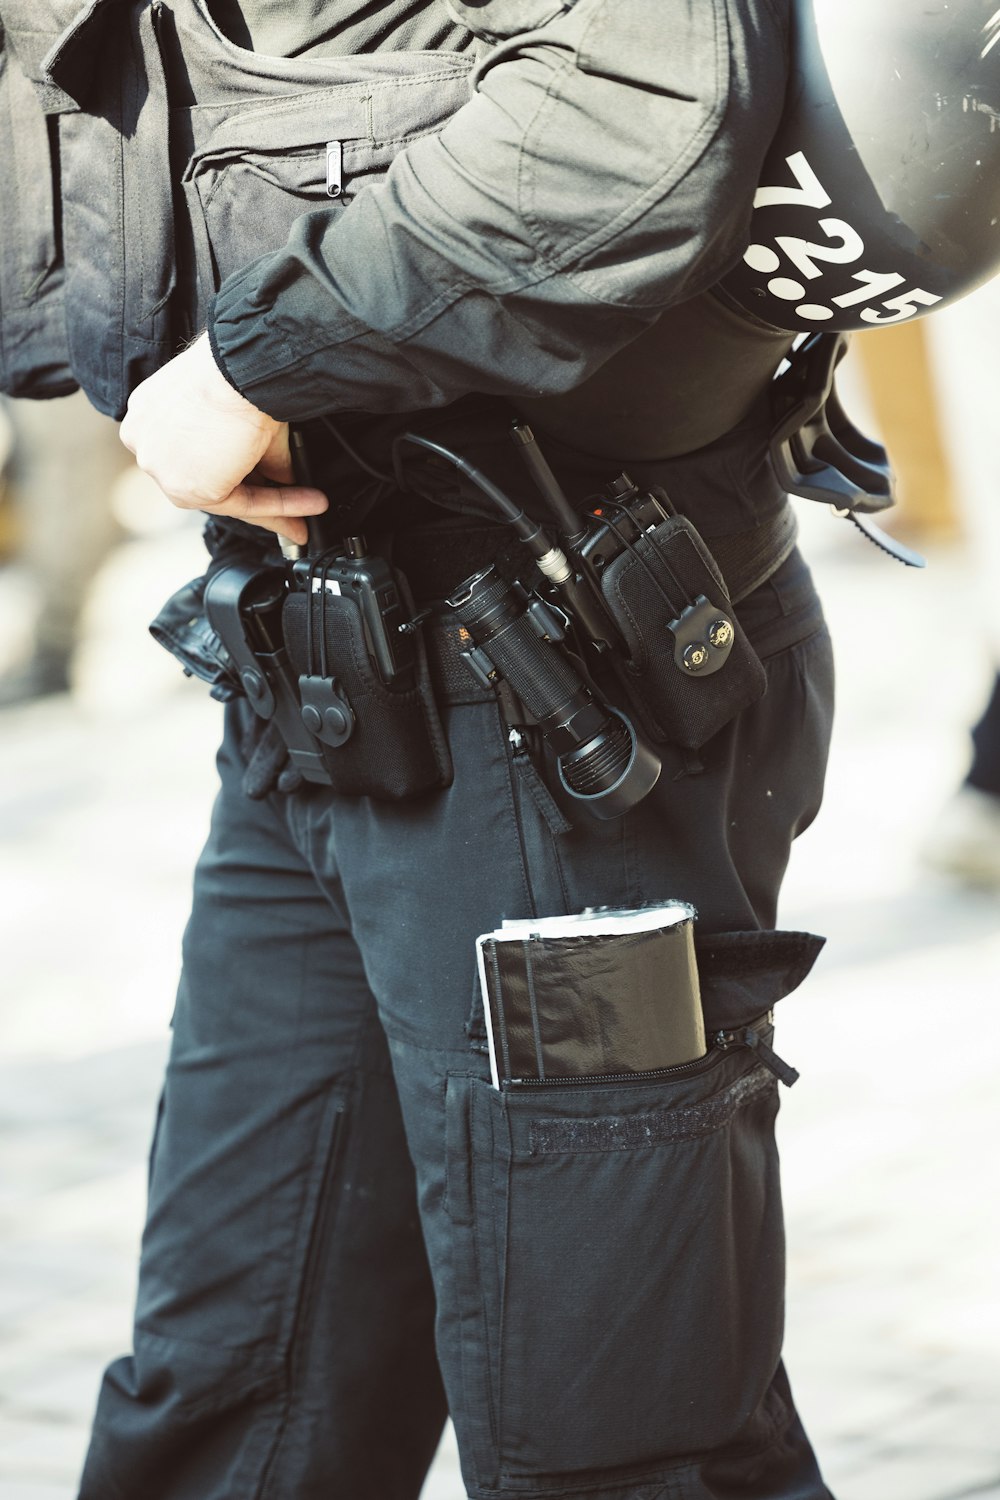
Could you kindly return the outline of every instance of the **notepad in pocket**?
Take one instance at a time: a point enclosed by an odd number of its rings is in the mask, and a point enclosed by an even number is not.
[[[706,1045],[693,938],[695,910],[686,903],[670,902],[635,910],[595,909],[577,915],[509,922],[476,940],[493,1080],[496,1087],[563,1080],[610,1078],[677,1066],[705,1055]]]

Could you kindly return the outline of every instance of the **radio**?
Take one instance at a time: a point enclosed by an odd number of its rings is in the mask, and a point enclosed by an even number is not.
[[[399,687],[407,686],[415,668],[415,646],[412,632],[406,629],[410,617],[389,564],[383,557],[369,553],[363,536],[344,538],[344,553],[294,561],[291,565],[293,587],[307,594],[317,613],[323,616],[324,595],[353,599],[359,611],[367,651],[383,683]]]

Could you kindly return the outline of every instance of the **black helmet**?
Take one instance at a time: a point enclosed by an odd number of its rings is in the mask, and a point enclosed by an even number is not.
[[[722,296],[771,326],[792,331],[848,330],[901,322],[960,298],[1000,269],[1000,0],[792,0],[792,65],[785,113],[766,160],[754,206],[751,243],[741,263],[720,285]]]

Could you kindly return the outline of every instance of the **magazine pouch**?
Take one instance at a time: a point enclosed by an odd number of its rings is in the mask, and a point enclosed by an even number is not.
[[[720,570],[699,533],[685,516],[673,515],[638,536],[633,546],[620,551],[601,574],[601,589],[626,645],[627,655],[618,672],[637,716],[651,738],[696,751],[738,713],[763,695],[767,684],[763,666],[735,616]]]
[[[452,1073],[446,1090],[446,1208],[456,1305],[445,1309],[460,1346],[464,1395],[459,1432],[470,1494],[543,1498],[594,1494],[678,1500],[700,1456],[723,1450],[745,1477],[790,1419],[773,1382],[781,1351],[784,1245],[774,1125],[779,1103],[777,1079],[750,1043],[773,1039],[768,1007],[802,981],[822,943],[808,934],[752,932],[707,937],[698,945],[709,1052],[683,1066],[609,1077],[538,1080],[500,1090],[484,1079]],[[748,1015],[753,1024],[732,1039],[716,1037],[716,1028]]]

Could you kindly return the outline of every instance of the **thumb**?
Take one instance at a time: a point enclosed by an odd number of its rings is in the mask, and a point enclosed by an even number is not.
[[[291,484],[294,479],[289,440],[289,427],[287,423],[282,423],[276,428],[268,446],[257,465],[257,469],[261,476],[281,484]]]

